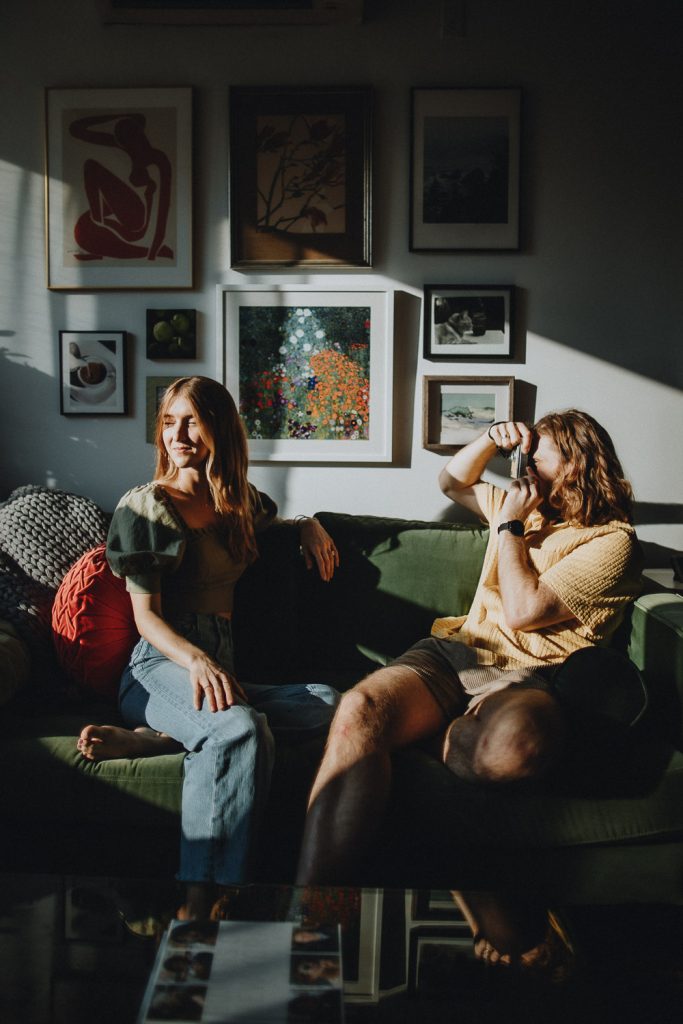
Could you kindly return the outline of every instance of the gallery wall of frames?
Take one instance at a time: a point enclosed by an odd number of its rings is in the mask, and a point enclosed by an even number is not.
[[[238,401],[253,462],[386,463],[392,462],[393,408],[394,297],[387,288],[373,285],[373,87],[251,87],[229,90],[229,205],[231,268],[242,273],[243,285],[217,286],[216,376],[228,385]],[[192,87],[64,89],[45,89],[46,285],[52,292],[153,291],[156,299],[142,323],[121,321],[114,329],[74,330],[68,322],[59,329],[60,413],[69,417],[125,416],[128,412],[131,336],[144,339],[146,441],[152,443],[157,405],[180,365],[188,375],[198,355],[200,320],[181,295],[198,286],[193,201],[193,122],[199,101]],[[410,167],[408,251],[415,253],[514,252],[520,250],[520,88],[414,88],[410,97]],[[423,284],[422,349],[426,361],[451,364],[458,373],[423,376],[423,447],[430,452],[450,453],[515,412],[515,379],[494,370],[514,360],[519,344],[514,285],[486,278],[484,261],[481,282],[466,284],[448,279]],[[294,274],[330,271],[366,275],[364,286],[289,283]],[[468,364],[491,363],[491,375],[468,374]],[[259,284],[265,272],[278,283]]]

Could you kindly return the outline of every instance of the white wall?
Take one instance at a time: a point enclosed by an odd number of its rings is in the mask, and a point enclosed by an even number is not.
[[[109,509],[125,489],[150,477],[154,453],[145,443],[145,376],[215,371],[216,285],[280,282],[379,284],[400,293],[400,330],[396,339],[395,460],[391,466],[254,465],[251,478],[279,501],[284,514],[329,509],[430,519],[452,514],[434,483],[442,458],[421,448],[421,379],[424,374],[513,374],[536,400],[523,411],[531,417],[574,404],[597,416],[612,434],[638,497],[641,536],[651,543],[650,557],[665,558],[664,548],[683,548],[683,489],[681,372],[681,125],[682,10],[679,0],[580,0],[549,6],[545,0],[467,0],[467,35],[440,38],[440,0],[366,0],[367,20],[362,26],[297,29],[271,28],[104,26],[91,0],[33,0],[4,13],[0,145],[0,366],[2,397],[1,496],[22,483],[46,483],[89,495]],[[195,86],[196,286],[192,292],[54,293],[45,288],[43,204],[43,87],[168,86]],[[375,89],[374,270],[364,275],[245,275],[229,271],[227,95],[232,84],[371,84]],[[523,249],[518,253],[417,254],[408,252],[409,107],[411,86],[521,86],[524,98],[523,190]],[[517,363],[428,363],[421,356],[419,296],[424,282],[515,284],[519,290],[523,342]],[[131,333],[130,414],[127,418],[66,418],[59,415],[57,343],[59,329],[88,330],[99,328],[126,330]],[[201,336],[198,362],[160,363],[145,359],[145,309],[156,306],[194,306],[199,312]]]

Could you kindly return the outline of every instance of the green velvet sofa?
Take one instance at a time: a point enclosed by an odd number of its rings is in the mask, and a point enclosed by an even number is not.
[[[567,778],[530,789],[485,789],[460,782],[424,749],[416,748],[395,754],[391,802],[377,851],[363,866],[362,884],[425,888],[499,888],[570,902],[637,900],[683,902],[683,597],[651,592],[639,598],[618,640],[642,672],[651,695],[647,727],[633,738],[624,772],[605,772],[591,788]],[[296,528],[281,524],[262,535],[261,556],[240,581],[234,622],[238,675],[253,681],[328,682],[343,690],[426,634],[436,615],[464,613],[473,597],[488,535],[482,527],[320,512],[317,516],[337,542],[342,562],[333,582],[324,583],[302,564]],[[183,755],[89,763],[76,752],[76,737],[85,722],[116,722],[116,707],[87,699],[32,703],[28,689],[0,710],[1,864],[4,868],[136,876],[174,874],[178,844]],[[260,879],[286,883],[293,877],[308,788],[322,749],[317,743],[302,749],[279,749],[267,823],[255,872]]]

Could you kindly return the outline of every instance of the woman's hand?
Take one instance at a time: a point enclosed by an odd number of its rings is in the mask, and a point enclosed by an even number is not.
[[[519,520],[524,522],[530,513],[540,505],[543,499],[543,495],[540,488],[538,478],[531,468],[527,468],[527,475],[512,482],[502,506],[500,516],[500,521]]]
[[[196,710],[201,710],[203,700],[211,712],[215,712],[227,709],[236,703],[238,698],[248,704],[246,696],[236,679],[223,669],[220,665],[207,655],[200,651],[192,657],[189,667],[190,680],[193,691],[193,703]]]
[[[328,581],[332,579],[335,570],[339,565],[339,555],[335,543],[316,518],[311,517],[303,520],[300,532],[300,542],[307,569],[311,569],[314,563],[317,564],[321,579]]]
[[[504,421],[493,424],[489,430],[489,436],[494,442],[498,448],[507,451],[511,450],[520,445],[523,453],[528,454],[531,449],[533,440],[533,431],[524,423],[520,421]]]

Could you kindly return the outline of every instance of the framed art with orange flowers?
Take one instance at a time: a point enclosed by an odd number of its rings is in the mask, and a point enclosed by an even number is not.
[[[319,288],[315,286],[266,286],[238,287],[218,286],[219,359],[218,378],[223,380],[238,404],[248,438],[251,461],[334,462],[387,462],[391,460],[391,431],[393,345],[392,308],[387,291],[373,288]]]
[[[234,87],[230,94],[230,208],[232,268],[247,271],[261,268],[282,269],[302,267],[358,268],[371,267],[372,90],[368,87],[350,88],[310,88]]]

